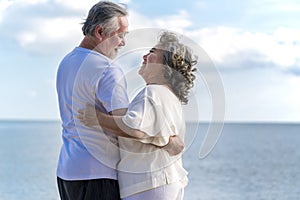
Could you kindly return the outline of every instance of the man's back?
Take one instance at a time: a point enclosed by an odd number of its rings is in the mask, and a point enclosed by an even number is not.
[[[60,155],[57,171],[57,176],[66,180],[80,180],[84,179],[109,178],[116,179],[115,165],[119,160],[119,155],[118,148],[109,141],[113,137],[105,135],[100,127],[96,128],[90,128],[83,125],[78,121],[76,117],[78,109],[83,108],[86,103],[95,104],[97,90],[100,79],[109,66],[109,60],[97,52],[82,48],[77,47],[63,59],[59,67],[57,75],[57,90],[63,130],[62,129],[63,144]]]

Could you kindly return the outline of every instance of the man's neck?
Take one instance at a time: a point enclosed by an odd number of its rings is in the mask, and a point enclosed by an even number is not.
[[[92,36],[85,36],[81,42],[79,46],[80,47],[88,49],[98,51],[96,50],[97,44],[95,40]]]

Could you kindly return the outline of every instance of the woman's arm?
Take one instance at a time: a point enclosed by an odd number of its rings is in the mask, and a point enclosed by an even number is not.
[[[122,120],[122,116],[114,116],[105,114],[97,110],[96,111],[98,121],[101,127],[109,128],[110,132],[113,131],[113,134],[115,134],[122,137],[128,137],[128,134],[125,133],[128,133],[135,138],[142,138],[144,135],[144,133],[138,130],[130,128],[124,124]],[[168,144],[164,146],[158,146],[156,147],[162,148],[167,151],[169,155],[174,156],[180,153],[184,150],[185,146],[184,142],[182,140],[179,136],[170,136]]]
[[[87,104],[85,110],[79,110],[78,113],[79,113],[78,118],[82,123],[88,126],[99,125],[104,129],[117,136],[132,138],[141,138],[144,136],[144,132],[131,128],[124,124],[122,120],[122,116],[118,116],[106,114],[99,111],[89,104]],[[98,119],[96,120],[95,121],[95,116]],[[96,111],[96,115],[95,114]]]
[[[103,113],[97,110],[96,109],[96,113],[99,124],[102,127],[112,130],[114,134],[118,136],[125,137],[142,138],[144,135],[145,134],[141,131],[129,127],[125,124],[124,123],[122,119],[122,116],[118,116],[110,115]]]
[[[173,156],[177,155],[183,151],[185,147],[185,144],[182,139],[178,136],[171,136],[169,139],[169,140],[168,144],[162,147],[162,149],[163,149],[169,153],[169,155]]]
[[[144,132],[126,126],[122,120],[122,116],[115,116],[106,114],[99,111],[89,104],[86,104],[86,109],[84,110],[80,110],[79,109],[77,118],[84,124],[87,126],[90,126],[99,125],[104,129],[109,132],[117,136],[125,137],[130,138],[141,138],[145,135]],[[159,146],[153,145],[159,148],[163,148],[165,150],[172,156],[176,155],[180,153],[184,150],[185,146],[184,142],[182,140],[179,136],[172,136],[169,138],[169,142],[167,145],[163,146]]]

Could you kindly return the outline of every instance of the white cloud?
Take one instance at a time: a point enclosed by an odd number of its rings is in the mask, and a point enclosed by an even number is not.
[[[0,25],[5,32],[1,33],[8,37],[13,37],[24,50],[32,53],[45,54],[61,52],[68,50],[79,43],[82,36],[81,27],[81,23],[86,16],[88,11],[93,5],[100,1],[94,0],[87,0],[83,4],[81,0],[56,0],[52,1],[44,0],[22,0],[18,2],[5,0],[0,2],[0,11],[6,11],[9,6],[12,7],[7,14],[5,23]],[[17,32],[12,24],[21,24]],[[57,8],[58,12],[53,14],[53,8]],[[0,14],[0,21],[2,16],[2,12]],[[26,14],[26,20],[24,17]],[[16,16],[13,18],[10,16]]]
[[[30,98],[34,98],[37,97],[37,93],[38,94],[36,90],[32,89],[32,90],[27,91],[27,96],[32,97]]]
[[[119,2],[124,4],[128,4],[131,3],[131,0],[120,0]]]
[[[271,13],[280,13],[284,12],[288,13],[293,12],[299,12],[300,10],[300,4],[298,0],[288,0],[284,1],[280,0],[265,0],[263,1],[257,1],[253,2],[255,6],[254,9],[249,10],[249,12],[253,14],[258,13],[262,13],[266,14]]]
[[[197,8],[202,9],[206,8],[207,6],[207,2],[206,2],[203,0],[199,0],[195,2],[194,3],[194,4]]]
[[[88,1],[83,4],[78,1],[80,0],[75,1],[67,0],[55,0],[52,4],[54,3],[58,5],[60,9],[66,13],[65,16],[58,16],[58,12],[56,16],[47,16],[49,15],[48,11],[43,12],[43,9],[49,9],[45,5],[47,1],[43,0],[23,0],[21,5],[14,2],[11,6],[15,8],[8,13],[11,16],[17,15],[17,19],[13,19],[16,21],[22,22],[22,27],[16,32],[10,24],[10,17],[7,16],[7,22],[2,26],[5,26],[6,34],[9,37],[13,36],[20,45],[22,47],[27,51],[42,54],[47,54],[59,51],[64,51],[76,45],[82,36],[80,23],[82,22],[84,14],[86,15],[90,7],[99,1]],[[159,17],[150,19],[134,11],[129,10],[130,29],[146,27],[154,27],[167,29],[182,33],[186,27],[187,28],[192,24],[186,11],[180,11],[178,14],[174,15]],[[35,5],[34,10],[39,10],[40,13],[48,13],[48,14],[40,14],[32,16],[28,15],[25,22],[24,19],[20,19],[25,13],[31,13],[30,9],[34,8],[27,5]],[[74,17],[71,11],[79,11],[76,13],[82,13],[81,17]],[[21,15],[18,13],[24,13]]]
[[[142,28],[149,27],[153,27],[154,25],[153,21],[151,20],[145,16],[133,10],[129,10],[129,14],[128,18],[129,22],[129,29],[132,30]]]
[[[191,20],[189,20],[189,15],[186,11],[182,10],[178,13],[174,15],[164,16],[149,18],[139,13],[132,10],[129,10],[129,15],[130,29],[147,28],[153,28],[151,27],[166,29],[174,31],[181,33],[183,33],[185,29],[191,26],[192,24]]]
[[[41,3],[45,3],[49,1],[47,0],[21,0],[20,2],[24,4],[35,5]]]
[[[25,29],[15,33],[15,37],[21,46],[28,51],[35,53],[45,54],[53,53],[61,51],[65,51],[78,43],[81,36],[81,27],[80,23],[77,18],[67,18],[57,17],[59,18],[39,19],[34,20],[30,23],[32,28]]]
[[[1,0],[0,3],[0,23],[1,23],[3,16],[4,15],[6,10],[13,2],[8,0]]]
[[[81,24],[90,7],[99,1],[88,0],[84,2],[77,0],[56,0],[52,1],[44,0],[31,0],[9,1],[0,1],[0,18],[5,17],[5,21],[0,24],[2,30],[3,30],[1,34],[10,39],[15,39],[25,51],[29,51],[31,53],[46,54],[59,52],[68,50],[79,43],[80,38],[82,37]],[[18,27],[18,31],[16,31],[16,24]],[[6,14],[5,16],[2,13]]]
[[[242,72],[236,71],[229,73],[222,73],[226,96],[226,109],[227,107],[226,119],[230,121],[300,121],[300,103],[299,105],[300,97],[299,93],[300,87],[300,78],[289,74],[282,74],[281,72],[271,69],[259,69],[248,69]]]
[[[270,33],[245,31],[241,29],[232,27],[226,27],[222,26],[218,27],[211,27],[194,30],[187,30],[191,27],[192,23],[189,19],[189,14],[185,11],[180,11],[177,15],[165,16],[158,18],[149,18],[141,14],[134,11],[129,11],[130,15],[130,25],[131,29],[153,27],[168,29],[181,33],[191,38],[201,46],[217,64],[223,64],[227,66],[238,66],[237,64],[249,61],[257,63],[266,63],[284,68],[299,66],[300,53],[300,29],[277,28],[274,32]]]
[[[18,33],[16,36],[17,39],[21,45],[21,46],[26,47],[28,45],[30,45],[35,42],[37,38],[37,34],[36,34],[33,32],[28,31],[27,33],[27,31],[23,31],[23,32]]]
[[[130,29],[145,28],[153,27],[166,29],[178,32],[184,34],[200,44],[213,60],[218,64],[227,63],[227,66],[249,59],[256,62],[272,63],[285,68],[298,66],[300,58],[300,38],[299,40],[300,30],[296,30],[284,28],[278,28],[273,33],[251,32],[232,27],[215,27],[205,28],[187,31],[192,25],[188,11],[182,10],[173,15],[149,18],[133,10],[129,10]],[[40,53],[45,53],[54,52],[58,50],[66,50],[78,43],[82,36],[80,23],[82,18],[67,14],[64,16],[28,16],[27,21],[23,23],[24,27],[15,32],[14,26],[7,27],[3,30],[8,30],[8,35],[13,35],[20,45],[27,50]],[[90,7],[98,1],[89,0],[83,4],[80,0],[55,0],[54,3],[63,7],[68,11],[76,10],[84,16]],[[47,0],[22,0],[20,5],[13,1],[4,0],[0,2],[0,10],[4,11],[10,6],[21,6],[20,9],[14,9],[15,12],[19,12],[25,4],[38,6],[47,3]],[[279,1],[272,1],[277,5],[281,5]],[[17,13],[8,13],[12,16]],[[294,5],[292,1],[289,5]],[[9,15],[6,20],[10,20]]]
[[[280,28],[271,34],[256,32],[249,32],[234,28],[226,27],[217,27],[215,28],[207,28],[193,31],[186,33],[192,38],[199,43],[218,64],[234,61],[242,61],[242,59],[253,59],[253,61],[262,62],[266,62],[283,67],[289,67],[297,65],[300,58],[300,38],[297,36],[300,34],[300,30],[286,29]],[[244,54],[244,56],[238,57],[240,54]]]
[[[85,0],[83,4],[83,1],[81,0],[54,0],[54,1],[57,5],[65,7],[65,9],[74,10],[82,11],[85,14],[87,14],[88,10],[95,4],[99,2],[99,0]]]
[[[154,19],[154,23],[160,28],[170,29],[171,30],[181,33],[183,33],[185,29],[191,26],[192,24],[192,23],[189,19],[189,14],[185,11],[183,10],[178,13],[179,14],[167,16]]]

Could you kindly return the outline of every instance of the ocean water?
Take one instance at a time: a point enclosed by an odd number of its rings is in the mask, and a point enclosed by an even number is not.
[[[195,124],[189,123],[187,127],[187,134],[198,133],[189,142],[188,147],[184,155],[184,164],[189,174],[189,183],[185,191],[185,200],[290,200],[300,200],[300,124],[231,123],[225,124],[221,135],[215,147],[209,155],[203,159],[199,159],[199,150],[205,134],[208,128],[208,124]],[[59,199],[57,190],[55,173],[59,150],[61,143],[60,126],[59,122],[36,122],[2,121],[0,125],[0,200],[55,200]]]

